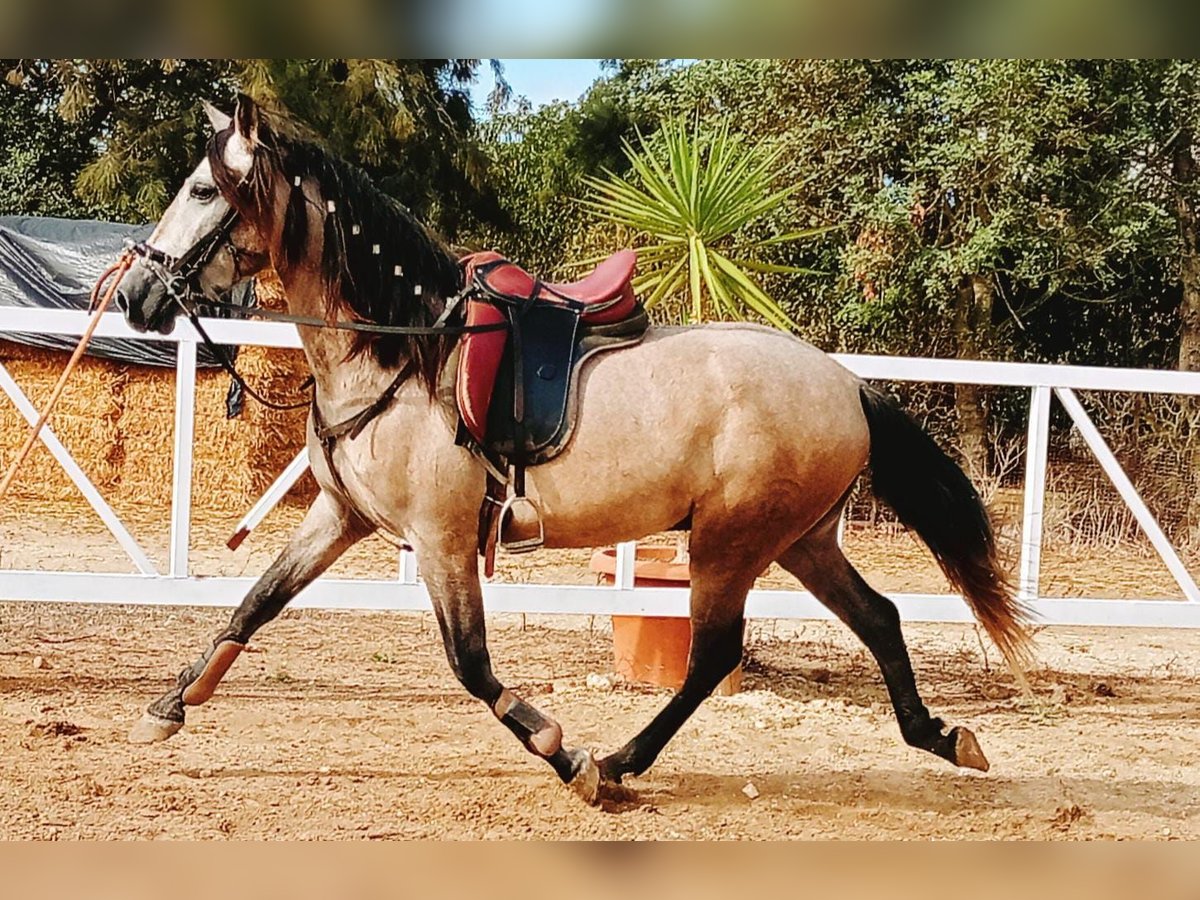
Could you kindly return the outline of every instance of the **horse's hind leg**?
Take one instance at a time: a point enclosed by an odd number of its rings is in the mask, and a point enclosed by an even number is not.
[[[736,668],[742,658],[745,598],[756,576],[766,564],[757,565],[752,561],[756,548],[741,548],[736,541],[714,539],[696,531],[692,540],[690,610],[692,635],[687,671],[681,688],[647,726],[618,751],[600,761],[600,771],[605,780],[619,782],[625,774],[639,775],[651,765],[668,742],[723,679]],[[730,569],[730,559],[739,561],[736,569]]]
[[[972,733],[958,726],[943,734],[944,722],[931,716],[918,693],[914,675],[900,625],[899,613],[892,602],[871,588],[845,558],[836,540],[837,515],[833,515],[785,552],[777,561],[795,576],[825,605],[858,636],[874,656],[882,672],[903,737],[912,746],[929,751],[958,765],[987,771],[988,763]]]
[[[324,571],[351,545],[371,532],[371,528],[326,492],[321,492],[285,548],[250,591],[234,613],[228,626],[219,633],[198,660],[179,674],[175,687],[151,704],[131,732],[130,740],[137,744],[164,740],[182,728],[185,716],[185,706],[201,704],[211,697],[219,682],[254,633],[279,614],[290,600]]]

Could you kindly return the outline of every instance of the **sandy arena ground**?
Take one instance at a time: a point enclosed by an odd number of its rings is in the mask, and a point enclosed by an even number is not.
[[[1016,696],[1009,677],[984,660],[973,628],[917,625],[906,628],[924,697],[936,713],[975,729],[994,766],[989,774],[965,773],[902,745],[876,667],[842,627],[823,623],[755,623],[749,636],[745,692],[708,701],[625,799],[605,810],[586,808],[452,680],[429,614],[289,612],[263,632],[210,703],[191,712],[187,728],[165,744],[145,748],[124,743],[129,724],[228,615],[218,610],[85,607],[0,603],[0,836],[7,838],[1033,838],[1195,838],[1200,836],[1200,634],[1126,630],[1053,629],[1040,632],[1036,706]],[[514,688],[563,721],[569,740],[608,751],[617,747],[667,699],[664,692],[594,678],[611,670],[607,622],[582,618],[494,617],[490,639],[498,673]]]
[[[133,747],[124,742],[129,726],[228,618],[225,610],[0,603],[0,837],[9,838],[920,838],[1200,838],[1200,632],[1047,628],[1038,635],[1037,703],[1022,698],[970,626],[908,625],[906,631],[923,696],[935,714],[975,730],[994,767],[989,774],[963,773],[902,743],[875,664],[844,628],[827,622],[754,622],[748,635],[745,692],[708,701],[629,794],[603,811],[584,806],[452,680],[431,614],[290,611],[262,632],[209,704],[191,712],[187,727],[163,746]],[[601,617],[492,617],[491,652],[501,679],[563,722],[569,743],[613,751],[649,720],[669,695],[613,679],[608,620]],[[128,563],[90,512],[15,508],[0,519],[0,566],[128,571]],[[1165,566],[1143,547],[1125,545],[1088,552],[1050,545],[1044,553],[1043,593],[1064,596],[1178,596]],[[946,590],[927,552],[906,534],[849,531],[847,552],[874,585],[888,591]],[[204,517],[193,533],[192,571],[202,574],[259,574],[300,511],[281,507],[236,554],[221,547],[237,515]],[[589,583],[588,551],[545,551],[500,563],[501,581]],[[351,550],[334,575],[395,577],[396,550],[375,538]],[[135,522],[135,535],[165,564],[167,525],[160,519]],[[759,585],[796,588],[789,576],[772,569]]]

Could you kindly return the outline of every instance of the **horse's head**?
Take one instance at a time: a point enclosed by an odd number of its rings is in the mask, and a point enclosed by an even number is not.
[[[140,331],[153,330],[168,333],[184,305],[197,295],[223,295],[238,281],[256,274],[269,263],[269,235],[264,236],[263,225],[273,218],[268,214],[248,215],[246,187],[255,173],[255,159],[259,149],[259,110],[247,97],[239,97],[233,119],[205,103],[214,132],[207,155],[187,178],[147,241],[134,248],[135,260],[121,280],[116,299],[130,325]],[[257,194],[254,199],[269,206],[270,190]]]

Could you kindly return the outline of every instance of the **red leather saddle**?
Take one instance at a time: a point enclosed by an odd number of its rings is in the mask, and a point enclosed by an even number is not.
[[[575,309],[586,325],[603,325],[623,321],[635,311],[636,303],[632,282],[637,260],[636,250],[626,249],[613,254],[582,279],[569,283],[545,283],[494,251],[474,253],[461,260],[465,270],[464,284],[478,287],[478,294],[466,299],[466,325],[498,324],[506,320],[505,310],[487,300],[490,293],[510,301],[521,300]],[[509,339],[506,330],[463,335],[460,344],[455,393],[460,416],[472,437],[482,445],[485,441],[489,411],[500,365]]]

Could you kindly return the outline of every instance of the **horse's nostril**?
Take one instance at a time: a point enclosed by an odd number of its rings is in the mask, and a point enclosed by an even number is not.
[[[119,311],[123,313],[127,322],[132,326],[136,328],[141,328],[144,324],[140,306],[136,304],[132,304],[128,295],[122,290],[118,289],[114,297],[114,301]]]

